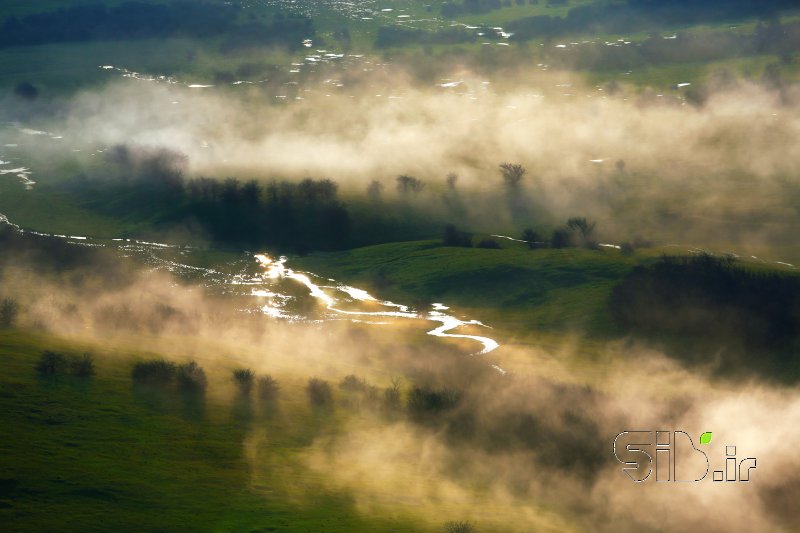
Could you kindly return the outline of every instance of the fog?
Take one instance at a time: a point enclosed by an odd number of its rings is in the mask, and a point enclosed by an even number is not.
[[[792,446],[800,437],[800,403],[796,387],[777,386],[762,379],[722,380],[710,368],[688,369],[654,349],[628,342],[594,341],[595,360],[584,356],[580,337],[542,344],[535,334],[517,339],[499,323],[491,333],[501,344],[495,358],[510,373],[503,375],[450,339],[428,338],[419,324],[397,320],[383,325],[270,320],[241,302],[162,272],[135,271],[111,283],[96,271],[60,273],[54,278],[32,272],[23,261],[2,271],[3,291],[23,303],[23,325],[49,331],[109,352],[158,352],[181,361],[191,356],[208,368],[211,382],[229,383],[230,369],[241,364],[295,383],[316,375],[336,382],[353,372],[385,388],[393,376],[403,376],[404,396],[416,385],[461,391],[457,406],[437,417],[384,416],[368,410],[342,415],[342,429],[317,434],[294,465],[327,489],[347,491],[363,514],[400,512],[428,523],[469,518],[487,531],[574,530],[636,531],[665,529],[744,530],[797,528],[798,458]],[[463,69],[447,75],[456,87],[421,86],[402,72],[388,73],[380,86],[359,74],[329,96],[317,86],[296,88],[303,99],[276,103],[274,95],[259,89],[192,89],[136,80],[117,81],[75,95],[53,120],[36,118],[38,127],[63,134],[67,143],[105,148],[119,144],[164,148],[185,155],[187,175],[268,179],[332,178],[351,197],[363,194],[374,179],[391,189],[396,175],[411,174],[427,182],[428,207],[435,210],[447,173],[457,173],[473,225],[508,215],[480,197],[487,191],[504,194],[498,164],[515,161],[529,169],[522,187],[534,220],[537,207],[551,219],[579,214],[596,218],[609,236],[631,238],[634,234],[773,249],[794,243],[800,157],[800,95],[794,87],[774,89],[746,81],[713,87],[703,105],[688,102],[677,89],[663,93],[624,86],[613,94],[569,74],[518,71],[504,79],[488,80]],[[737,445],[738,457],[759,458],[751,483],[700,483],[633,484],[613,457],[612,444],[618,432],[637,429],[686,431],[697,442],[702,431],[715,432],[708,454],[712,469],[722,467],[725,445]],[[279,467],[259,451],[268,445],[270,427],[253,424],[243,446],[256,489]],[[315,496],[304,489],[305,477],[289,477],[286,488],[300,502]],[[46,155],[57,161],[69,155],[52,149]]]
[[[518,343],[501,325],[491,333],[503,343],[496,356],[510,373],[498,374],[485,359],[446,339],[423,337],[426,328],[405,320],[374,325],[334,321],[277,321],[248,311],[247,298],[224,296],[164,272],[140,271],[87,250],[85,265],[44,276],[41,264],[23,258],[5,265],[0,286],[23,305],[22,326],[47,331],[84,344],[105,357],[130,358],[131,353],[160,353],[178,361],[197,360],[209,371],[211,401],[229,402],[233,394],[229,370],[245,365],[291,385],[315,375],[336,382],[351,372],[384,387],[392,376],[400,376],[404,398],[417,386],[456,390],[461,396],[454,408],[430,415],[423,411],[387,416],[370,408],[336,404],[336,430],[319,429],[308,447],[279,463],[266,452],[276,421],[253,420],[242,448],[251,467],[251,486],[258,492],[282,472],[282,488],[299,506],[315,497],[315,490],[345,491],[365,516],[401,513],[435,527],[445,519],[470,520],[489,531],[570,530],[639,531],[651,529],[791,529],[797,526],[793,495],[797,493],[797,477],[790,475],[800,464],[792,445],[800,436],[795,420],[800,416],[797,387],[782,387],[758,378],[730,380],[713,377],[713,367],[690,370],[652,348],[625,341],[584,344],[577,337],[539,343],[535,334]],[[759,463],[750,483],[712,483],[710,475],[700,484],[632,483],[612,456],[612,444],[618,432],[640,429],[687,431],[697,447],[700,433],[713,430],[714,440],[706,450],[711,470],[723,467],[725,445],[736,445],[738,458],[755,457]],[[309,423],[278,413],[279,424]],[[322,304],[312,299],[309,310]]]
[[[797,230],[793,205],[799,191],[792,177],[800,167],[800,157],[793,148],[800,134],[797,88],[785,85],[779,89],[730,76],[711,76],[704,87],[707,97],[701,105],[686,97],[686,88],[661,91],[624,86],[589,86],[576,74],[521,69],[499,71],[491,80],[465,67],[443,72],[441,83],[424,85],[395,65],[376,72],[326,70],[291,85],[194,88],[128,78],[81,92],[65,103],[52,121],[39,116],[36,127],[64,135],[63,146],[101,149],[120,144],[170,150],[187,157],[186,176],[269,180],[274,179],[330,178],[337,182],[345,195],[362,197],[372,180],[383,184],[390,195],[397,175],[410,173],[428,185],[416,202],[438,212],[447,208],[441,201],[448,173],[458,174],[457,189],[464,203],[460,215],[473,230],[500,231],[524,224],[485,193],[504,194],[498,165],[503,162],[521,163],[528,171],[514,202],[527,205],[526,223],[553,225],[574,214],[596,218],[608,240],[629,240],[639,235],[665,244],[674,241],[738,246],[759,251],[789,241]],[[77,155],[50,146],[53,160],[63,161]]]

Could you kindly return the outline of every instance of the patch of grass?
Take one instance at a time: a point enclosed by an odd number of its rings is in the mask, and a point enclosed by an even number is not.
[[[20,184],[4,178],[0,183],[0,212],[6,215],[13,222],[25,228],[48,233],[74,235],[90,235],[96,237],[117,237],[124,231],[124,225],[118,220],[83,208],[65,195],[43,190],[26,190]]]

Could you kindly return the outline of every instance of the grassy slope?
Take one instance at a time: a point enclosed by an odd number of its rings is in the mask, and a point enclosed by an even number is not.
[[[470,308],[472,314],[490,321],[502,321],[517,328],[532,328],[548,330],[567,330],[588,328],[593,333],[607,333],[613,329],[604,311],[605,301],[613,285],[622,278],[637,261],[614,250],[546,249],[530,251],[522,244],[509,242],[500,250],[469,248],[443,247],[435,240],[373,246],[342,252],[314,255],[297,260],[294,264],[313,272],[371,288],[379,295],[405,302],[424,303],[440,301],[463,308]]]
[[[191,416],[179,405],[159,406],[133,393],[129,377],[130,359],[123,356],[98,358],[98,375],[87,381],[66,377],[55,383],[38,379],[33,368],[42,348],[82,349],[45,336],[15,331],[0,331],[0,425],[7,429],[0,441],[0,529],[7,531],[103,530],[108,531],[364,531],[400,531],[425,530],[398,518],[364,518],[357,515],[347,494],[334,495],[319,487],[319,482],[291,461],[296,451],[302,450],[326,422],[315,420],[307,409],[301,386],[284,388],[281,416],[255,422],[270,435],[267,446],[258,453],[268,455],[281,472],[254,479],[242,444],[249,427],[231,415],[231,403],[219,398],[208,398],[202,417],[194,409]],[[283,487],[289,478],[308,493],[302,504],[288,496]]]
[[[606,304],[612,288],[637,264],[655,261],[663,255],[688,255],[689,247],[658,247],[639,250],[629,257],[614,249],[587,250],[574,248],[530,250],[521,243],[495,239],[504,247],[500,250],[441,246],[440,241],[417,241],[370,246],[341,252],[319,253],[291,261],[295,267],[370,289],[376,296],[421,306],[440,301],[497,326],[519,333],[580,331],[599,337],[615,336],[617,330],[607,313]],[[743,258],[739,262],[740,266],[758,271],[794,274],[794,270],[778,264]]]

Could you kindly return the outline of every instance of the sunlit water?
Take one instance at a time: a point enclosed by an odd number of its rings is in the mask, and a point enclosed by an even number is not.
[[[364,290],[307,272],[296,271],[288,266],[289,260],[284,255],[274,259],[267,255],[242,252],[241,256],[212,268],[196,266],[192,260],[197,251],[194,247],[131,239],[96,239],[79,235],[51,234],[27,231],[36,235],[60,238],[76,246],[103,247],[117,250],[120,255],[138,260],[154,270],[169,272],[184,279],[189,279],[217,293],[239,298],[246,302],[242,312],[263,314],[267,319],[301,322],[318,322],[342,320],[371,325],[393,324],[399,321],[415,321],[421,324],[431,323],[437,326],[426,330],[426,334],[446,339],[462,339],[474,342],[476,348],[471,355],[486,355],[501,346],[494,338],[460,332],[464,328],[491,328],[476,320],[460,318],[443,303],[435,303],[427,310],[418,310],[409,306],[376,298]],[[0,213],[0,223],[5,223],[20,231],[24,231],[5,216]],[[502,373],[506,371],[492,362],[491,367]]]

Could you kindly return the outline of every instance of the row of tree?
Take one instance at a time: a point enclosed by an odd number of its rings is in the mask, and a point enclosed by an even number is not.
[[[707,363],[719,357],[725,366],[719,370],[748,375],[754,371],[792,380],[800,378],[797,362],[796,349],[800,340],[800,280],[797,276],[770,272],[762,272],[740,265],[731,257],[717,257],[704,254],[687,258],[664,257],[653,264],[636,267],[613,291],[609,303],[609,311],[624,332],[661,341],[676,349],[672,353],[693,363]]]
[[[526,228],[523,232],[520,240],[525,242],[530,249],[543,248],[554,248],[581,247],[595,250],[599,246],[593,233],[597,224],[583,217],[571,217],[564,226],[559,227],[554,230],[549,238],[544,237],[531,228]],[[447,224],[445,228],[442,241],[444,246],[472,247],[474,243],[473,235],[468,232],[459,230],[454,224]],[[477,248],[500,248],[499,244],[493,239],[484,238],[476,244]]]
[[[194,361],[181,364],[162,359],[153,359],[135,363],[130,376],[134,384],[154,389],[199,394],[205,394],[207,387],[206,372]],[[399,378],[394,378],[390,386],[381,388],[371,384],[362,378],[352,374],[344,377],[337,385],[341,392],[343,405],[350,407],[368,407],[397,412],[402,406],[402,391]],[[406,401],[407,413],[417,419],[435,415],[454,408],[460,400],[462,394],[454,389],[438,389],[414,386],[408,390]],[[257,399],[266,404],[272,405],[279,398],[280,386],[277,380],[269,375],[259,376],[250,368],[237,368],[231,371],[231,380],[236,387],[239,400],[250,401],[255,390]],[[314,377],[307,381],[305,391],[310,405],[315,408],[332,408],[334,404],[334,389],[327,380]]]
[[[314,27],[310,18],[299,16],[276,16],[270,24],[252,21],[240,22],[239,11],[231,2],[222,3],[205,1],[176,0],[167,3],[159,2],[130,1],[110,7],[101,3],[91,3],[35,13],[21,18],[9,17],[0,26],[0,46],[36,45],[45,43],[179,37],[211,38],[223,35],[222,51],[230,51],[249,46],[278,45],[297,50],[304,39],[314,37]]]
[[[646,66],[677,63],[717,61],[725,58],[771,54],[777,55],[788,64],[800,44],[800,23],[772,20],[767,23],[759,23],[752,33],[733,32],[726,30],[697,33],[679,32],[675,38],[665,39],[659,35],[653,35],[642,41],[626,45],[617,42],[615,46],[609,46],[602,42],[584,44],[545,51],[544,59],[549,64],[565,68],[612,70],[634,69]],[[542,21],[543,28],[551,29],[547,21]]]
[[[549,38],[572,34],[629,34],[644,31],[656,31],[662,28],[734,20],[754,17],[775,18],[781,11],[796,7],[794,0],[714,0],[699,2],[692,0],[630,0],[626,2],[600,2],[583,4],[570,9],[565,17],[542,15],[522,18],[508,22],[507,31],[514,32],[514,38],[519,40]]]

